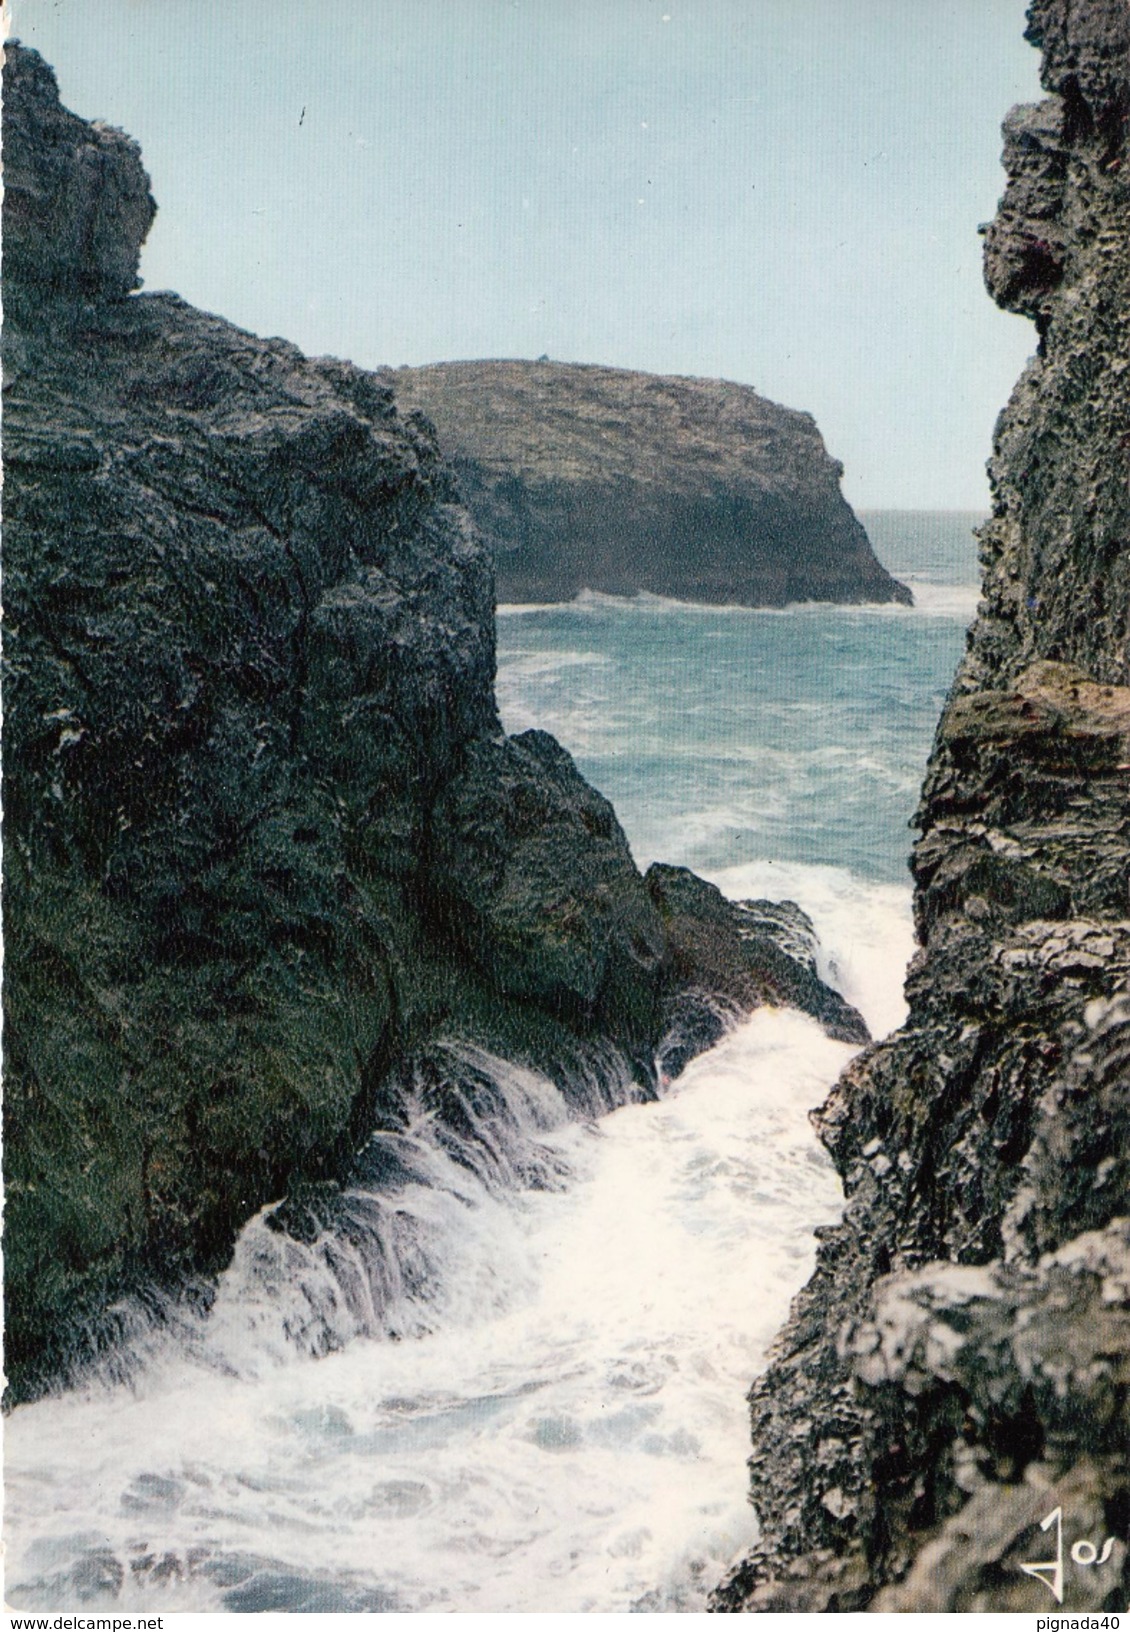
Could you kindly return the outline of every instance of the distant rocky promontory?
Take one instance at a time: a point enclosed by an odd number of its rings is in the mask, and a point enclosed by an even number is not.
[[[546,1072],[577,1114],[589,1114],[591,1082],[640,1099],[720,1033],[722,1017],[771,1002],[811,1012],[831,1035],[864,1042],[862,1018],[816,977],[808,927],[795,910],[732,906],[707,884],[669,868],[641,878],[611,807],[545,732],[504,735],[494,703],[494,600],[490,561],[424,419],[400,412],[386,383],[344,361],[308,358],[284,340],[261,340],[169,294],[135,294],[140,248],[156,209],[136,144],[61,107],[54,75],[36,52],[8,43],[4,67],[5,852],[5,1353],[10,1399],[26,1398],[81,1370],[138,1318],[170,1319],[170,1288],[206,1304],[239,1230],[257,1209],[310,1194],[325,1220],[376,1129],[405,1131],[417,1118],[486,1147],[502,1117],[458,1052],[469,1046]]]
[[[840,489],[842,466],[829,456],[812,416],[771,403],[747,386],[718,380],[653,375],[613,368],[538,360],[458,362],[384,371],[403,409],[419,408],[436,424],[443,452],[457,471],[465,501],[492,548],[499,601],[568,600],[584,589],[620,594],[647,592],[693,601],[773,607],[802,600],[911,603],[911,593],[884,570]]]

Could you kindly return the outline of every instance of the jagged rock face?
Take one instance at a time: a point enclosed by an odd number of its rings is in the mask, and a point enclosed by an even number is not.
[[[489,563],[423,421],[399,417],[388,388],[345,363],[308,360],[285,342],[262,342],[169,296],[126,298],[151,210],[135,148],[124,137],[103,137],[58,107],[52,74],[32,52],[8,52],[5,112],[16,252],[5,263],[7,677],[6,681],[8,1364],[18,1386],[51,1369],[64,1327],[95,1315],[130,1279],[218,1262],[242,1220],[296,1175],[331,1175],[353,1151],[390,1060],[423,1029],[423,1009],[440,1023],[464,1002],[461,985],[420,904],[439,867],[430,812],[473,748],[500,735],[493,699],[493,598]],[[640,913],[652,909],[623,840],[605,865]],[[550,856],[530,894],[562,885]]]
[[[871,1040],[862,1015],[818,978],[816,968],[817,941],[811,920],[794,902],[728,901],[718,889],[684,868],[653,863],[644,879],[664,929],[675,989],[668,999],[662,1062],[666,1075],[673,1076],[691,1056],[717,1041],[723,1033],[726,1012],[743,1014],[765,1003],[795,1007],[819,1020],[828,1036],[857,1045]]]
[[[51,289],[91,295],[121,296],[136,288],[140,251],[156,211],[137,145],[120,131],[82,120],[61,107],[53,75],[36,53],[15,48],[8,51],[5,64],[4,165],[4,271],[6,300]]]
[[[987,233],[985,267],[988,288],[1004,307],[1034,317],[1043,336],[1040,355],[1025,372],[997,429],[991,472],[995,493],[994,516],[981,536],[985,602],[959,684],[1001,683],[1040,658],[1078,663],[1095,679],[1125,684],[1130,677],[1127,612],[1130,601],[1130,451],[1126,414],[1130,352],[1130,256],[1127,252],[1130,176],[1126,169],[1127,60],[1130,55],[1130,17],[1116,0],[1077,7],[1045,2],[1031,7],[1028,37],[1044,47],[1047,102],[1013,111],[1006,123],[1004,162],[1010,178],[996,221]]]
[[[483,741],[473,746],[463,771],[449,783],[434,812],[437,868],[431,886],[438,916],[454,943],[506,993],[535,1000],[563,1018],[610,1008],[621,1024],[633,1017],[639,1042],[656,1034],[657,975],[667,951],[662,925],[648,898],[639,893],[635,871],[624,866],[628,845],[610,804],[583,781],[565,750],[547,733],[532,730],[507,741]],[[644,1008],[633,1016],[633,992],[644,998]]]
[[[94,1317],[131,1278],[215,1263],[240,1223],[296,1171],[327,1173],[351,1150],[386,1058],[409,1023],[400,988],[417,932],[408,894],[426,860],[425,811],[471,739],[495,729],[490,568],[425,427],[399,419],[388,390],[346,364],[310,361],[284,342],[262,342],[169,296],[126,299],[151,207],[135,147],[60,110],[50,69],[18,46],[6,55],[5,160],[15,171],[16,254],[5,260],[6,589],[7,1255],[9,1369],[17,1388],[52,1368],[66,1326]]]
[[[851,1064],[817,1120],[846,1184],[846,1219],[823,1238],[817,1267],[753,1392],[753,1499],[764,1524],[760,1547],[718,1595],[719,1609],[1051,1610],[1049,1587],[1020,1568],[1055,1552],[1040,1524],[1057,1505],[1063,1509],[1063,1609],[1123,1608],[1130,1583],[1125,1542],[1130,1510],[1126,1368],[1130,1313],[1127,1141],[1130,1113],[1130,681],[1130,466],[1130,15],[1117,0],[1040,0],[1030,11],[1029,39],[1043,47],[1048,103],[1013,112],[1004,126],[1009,184],[986,245],[986,281],[1002,304],[1036,318],[1042,343],[999,423],[992,469],[995,514],[982,533],[986,596],[940,726],[924,790],[913,862],[920,950],[908,975],[909,1020],[900,1032]],[[1104,1563],[1072,1560],[1073,1544],[1114,1538]]]
[[[384,372],[402,402],[420,407],[433,419],[472,513],[492,547],[500,601],[568,600],[584,588],[623,595],[642,591],[705,602],[779,606],[792,601],[910,601],[910,592],[891,578],[875,558],[865,533],[840,492],[841,466],[829,457],[812,417],[769,402],[747,387],[720,381],[650,375],[601,367],[513,361],[454,363]]]
[[[350,365],[256,338],[169,295],[132,297],[139,245],[154,210],[135,146],[60,109],[53,76],[35,53],[10,45],[5,62],[5,767],[6,1363],[16,1397],[41,1389],[115,1329],[114,1299],[198,1278],[226,1262],[237,1230],[263,1204],[313,1184],[326,1212],[374,1124],[397,1125],[414,1061],[437,1041],[466,1040],[569,1079],[569,1062],[600,1048],[634,1067],[641,1095],[652,1091],[663,1021],[680,978],[657,910],[610,808],[543,733],[507,741],[494,709],[494,605],[490,562],[424,419],[399,413],[387,384]]]

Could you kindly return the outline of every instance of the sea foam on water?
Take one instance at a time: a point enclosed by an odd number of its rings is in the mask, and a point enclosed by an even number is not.
[[[252,1219],[207,1312],[168,1307],[157,1325],[123,1313],[121,1353],[80,1389],[16,1409],[7,1426],[8,1599],[19,1609],[695,1610],[757,1525],[746,1498],[747,1388],[814,1259],[814,1229],[838,1216],[841,1188],[807,1120],[853,1052],[797,1012],[761,1009],[693,1063],[659,1102],[645,1103],[610,1060],[578,1087],[581,1115],[539,1074],[468,1050],[457,1064],[493,1111],[480,1149],[446,1145],[424,1108],[373,1167],[396,1178],[348,1191],[340,1213],[295,1238]],[[817,926],[821,974],[861,1010],[876,1036],[902,1021],[902,974],[913,943],[904,859],[912,791],[963,632],[956,595],[946,611],[802,608],[794,616],[616,603],[541,610],[500,624],[500,699],[507,726],[554,729],[616,806],[638,857],[694,865],[733,898],[796,899]]]
[[[745,1389],[813,1260],[813,1228],[837,1216],[840,1188],[806,1118],[852,1053],[795,1012],[764,1009],[733,1030],[657,1103],[628,1104],[592,1123],[552,1115],[553,1086],[495,1061],[499,1084],[541,1108],[529,1133],[552,1144],[567,1184],[535,1192],[492,1183],[435,1154],[389,1213],[425,1215],[434,1270],[415,1307],[401,1288],[394,1302],[401,1342],[367,1334],[347,1299],[329,1313],[301,1289],[324,1265],[315,1249],[272,1235],[267,1244],[283,1257],[263,1279],[254,1266],[266,1233],[261,1219],[248,1226],[210,1317],[193,1342],[166,1345],[128,1385],[96,1386],[16,1411],[8,1428],[10,1592],[20,1607],[105,1603],[172,1607],[365,1607],[382,1598],[403,1609],[698,1609],[729,1558],[754,1536],[744,1474]],[[831,868],[806,879],[794,868],[787,881],[828,934],[823,956],[850,975],[866,1013],[886,1003],[876,942],[893,904],[882,889],[868,921],[865,891]],[[342,1321],[339,1350],[316,1360],[301,1337],[312,1317]],[[766,876],[755,867],[723,881],[745,893]],[[322,1273],[321,1299],[333,1299],[333,1281]]]

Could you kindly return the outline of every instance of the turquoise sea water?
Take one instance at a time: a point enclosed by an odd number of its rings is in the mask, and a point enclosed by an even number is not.
[[[257,1216],[243,1230],[209,1310],[171,1304],[156,1323],[127,1300],[121,1309],[122,1346],[78,1388],[16,1409],[6,1422],[6,1600],[23,1611],[157,1614],[173,1610],[695,1611],[758,1528],[747,1499],[748,1387],[814,1259],[814,1229],[838,1216],[841,1189],[807,1118],[854,1052],[800,1013],[765,1007],[737,1026],[652,1102],[640,1103],[626,1080],[594,1079],[594,1099],[620,1108],[578,1117],[553,1083],[527,1068],[452,1045],[452,1070],[497,1107],[479,1162],[444,1147],[425,1098],[403,1132],[372,1135],[405,1178],[345,1193],[346,1229],[296,1241]],[[507,611],[500,617],[500,699],[507,726],[554,729],[615,805],[639,859],[694,863],[732,896],[794,898],[811,914],[820,937],[822,970],[862,1011],[877,1036],[902,1021],[901,977],[912,948],[906,830],[932,733],[975,603],[971,517],[891,514],[865,518],[880,557],[916,591],[916,609],[807,606],[774,613],[585,597],[571,606]]]
[[[568,605],[500,609],[498,692],[504,723],[511,732],[535,725],[550,731],[573,753],[583,774],[612,800],[641,866],[657,858],[711,871],[768,859],[844,867],[866,880],[905,881],[911,818],[936,723],[977,604],[974,514],[952,512],[871,512],[862,516],[881,561],[915,591],[915,607],[800,605],[780,611],[693,606],[653,597],[623,598],[586,594]]]

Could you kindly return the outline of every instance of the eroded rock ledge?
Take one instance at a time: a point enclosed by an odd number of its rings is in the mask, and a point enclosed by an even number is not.
[[[500,601],[519,602],[568,600],[584,589],[629,595],[642,591],[691,601],[773,607],[802,600],[911,603],[911,594],[877,562],[864,530],[839,491],[842,466],[830,458],[812,416],[768,402],[749,387],[717,380],[665,376],[546,361],[464,362],[382,371],[403,405],[419,407],[433,420],[472,514],[492,549]]]
[[[610,1055],[643,1097],[656,1088],[656,1054],[681,996],[693,991],[700,1029],[682,1040],[684,1058],[707,1044],[701,1005],[790,1001],[862,1041],[861,1019],[814,978],[796,925],[762,915],[759,952],[742,936],[744,983],[720,992],[717,961],[677,948],[664,903],[638,873],[612,809],[545,733],[505,738],[494,707],[494,598],[489,559],[423,418],[400,414],[388,385],[349,364],[256,338],[169,295],[131,295],[154,204],[135,144],[61,109],[53,74],[36,53],[10,44],[5,57],[5,966],[6,1362],[15,1398],[48,1386],[116,1331],[115,1300],[202,1279],[227,1261],[237,1229],[263,1204],[311,1186],[327,1210],[375,1124],[402,1126],[414,1062],[433,1047],[428,1079],[437,1117],[460,1102],[444,1043],[465,1041],[549,1070],[568,1095],[575,1066]],[[734,910],[702,886],[716,939]]]
[[[752,1495],[764,1526],[760,1546],[716,1596],[718,1609],[1056,1610],[1049,1588],[1019,1567],[1055,1552],[1039,1522],[1063,1508],[1063,1610],[1123,1609],[1128,1589],[1130,1398],[1130,970],[1130,466],[1130,15],[1119,0],[1035,0],[1027,37],[1043,49],[1048,102],[1010,114],[1004,130],[1009,184],[986,246],[986,279],[1000,303],[1036,318],[1042,343],[999,423],[993,461],[994,515],[981,534],[986,596],[940,726],[923,793],[913,865],[920,950],[908,975],[908,1023],[850,1066],[817,1118],[848,1193],[843,1225],[824,1233],[817,1267],[752,1394]],[[1072,1546],[1111,1539],[1105,1564],[1073,1562]]]

